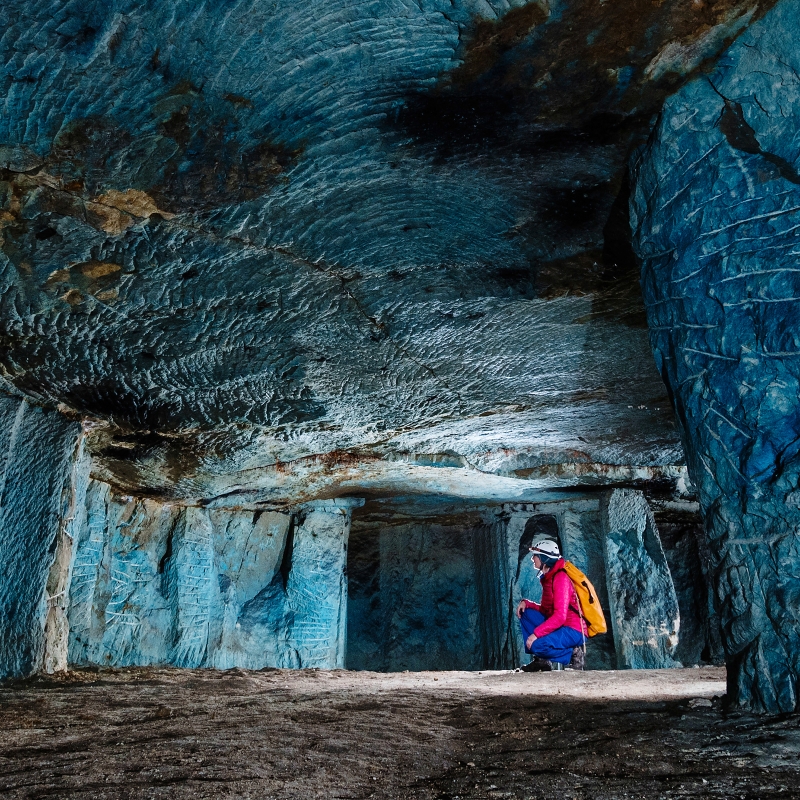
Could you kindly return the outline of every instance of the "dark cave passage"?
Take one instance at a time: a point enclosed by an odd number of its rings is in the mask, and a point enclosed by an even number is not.
[[[637,493],[642,530],[637,540],[636,527],[624,533],[629,553],[619,561],[619,548],[606,549],[608,497],[535,505],[503,505],[475,508],[453,506],[437,512],[435,503],[422,508],[394,501],[389,510],[374,502],[353,512],[347,556],[348,582],[346,664],[348,669],[394,672],[400,671],[509,669],[527,662],[513,611],[520,597],[538,601],[542,589],[527,550],[533,540],[544,536],[558,542],[564,555],[587,573],[594,584],[609,622],[609,633],[587,640],[587,669],[613,669],[629,666],[690,666],[721,662],[721,652],[708,611],[708,586],[698,552],[703,543],[700,517],[691,503],[647,501]],[[677,604],[677,609],[649,588],[647,571],[661,575]],[[648,652],[658,634],[665,636],[667,624],[676,628],[660,657]],[[636,564],[640,572],[620,571],[619,563]]]

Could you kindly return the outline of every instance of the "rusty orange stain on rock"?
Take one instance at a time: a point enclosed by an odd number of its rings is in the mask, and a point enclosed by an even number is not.
[[[47,286],[51,286],[58,283],[64,283],[70,281],[70,273],[69,269],[63,268],[61,269],[57,269],[50,273],[44,285]]]
[[[159,213],[166,218],[171,218],[175,215],[166,212],[160,211],[153,200],[145,192],[130,189],[125,192],[111,191],[92,200],[85,202],[86,216],[87,222],[94,227],[114,236],[122,234],[137,221],[146,218],[155,213]]]
[[[82,294],[79,290],[73,288],[68,291],[60,297],[60,299],[72,306],[78,305],[82,302],[84,298]]]
[[[453,84],[462,85],[472,82],[493,67],[502,55],[522,42],[536,26],[546,21],[549,16],[549,10],[535,2],[524,6],[511,9],[497,21],[479,19],[475,22],[471,39],[467,46],[464,61],[450,76]]]
[[[87,261],[72,267],[86,277],[92,279],[103,277],[114,273],[120,271],[121,267],[117,264],[109,262]]]
[[[95,198],[93,202],[117,210],[134,217],[146,218],[153,214],[157,213],[168,219],[172,218],[174,215],[158,208],[154,200],[144,191],[133,189],[127,189],[126,191],[110,190]]]
[[[119,293],[115,287],[110,289],[104,290],[96,293],[94,296],[99,300],[107,303],[112,302],[118,299]]]

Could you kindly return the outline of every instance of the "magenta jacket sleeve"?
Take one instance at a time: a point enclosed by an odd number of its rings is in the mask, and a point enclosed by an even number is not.
[[[554,609],[553,614],[534,630],[535,637],[540,638],[551,633],[564,625],[566,621],[572,587],[572,583],[567,573],[560,569],[553,578],[553,601]]]
[[[530,600],[523,598],[527,609],[534,609],[538,611],[540,610],[540,604]]]

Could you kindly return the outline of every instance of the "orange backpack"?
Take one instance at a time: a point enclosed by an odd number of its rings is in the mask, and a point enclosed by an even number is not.
[[[564,570],[572,582],[575,589],[579,605],[579,610],[587,626],[587,633],[589,637],[607,632],[607,624],[594,587],[584,573],[569,561],[565,561]]]

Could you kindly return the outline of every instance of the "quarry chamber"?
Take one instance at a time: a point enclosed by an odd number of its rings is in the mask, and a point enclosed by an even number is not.
[[[637,490],[615,490],[584,498],[552,502],[438,509],[436,502],[372,502],[353,513],[347,557],[348,588],[347,668],[383,671],[512,669],[528,662],[514,609],[522,597],[539,602],[542,589],[528,551],[532,541],[547,537],[559,543],[562,554],[590,575],[609,623],[609,633],[586,639],[586,669],[660,668],[722,663],[724,657],[709,609],[709,589],[702,570],[697,538],[702,529],[696,502],[651,502]]]
[[[800,204],[797,142],[800,0],[559,2],[231,2],[207,7],[185,0],[102,5],[14,0],[0,11],[4,110],[0,121],[0,680],[81,667],[164,665],[189,668],[510,669],[522,660],[513,604],[538,589],[525,556],[529,536],[549,534],[595,584],[609,616],[609,633],[588,643],[588,667],[604,670],[726,663],[730,704],[775,713],[797,710],[800,673],[800,272],[797,263]]]
[[[503,503],[425,495],[377,499],[353,498],[308,501],[289,510],[198,507],[120,494],[93,477],[85,430],[56,413],[29,407],[25,400],[6,400],[7,476],[3,493],[5,519],[3,599],[8,610],[2,640],[4,678],[74,667],[171,666],[193,668],[342,668],[373,671],[510,669],[527,662],[513,611],[521,597],[537,600],[541,590],[527,551],[534,538],[548,537],[558,542],[564,555],[591,575],[609,622],[609,633],[587,641],[587,669],[658,668],[719,662],[723,659],[701,556],[703,531],[696,501],[629,488],[578,492],[539,502]]]

